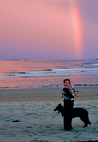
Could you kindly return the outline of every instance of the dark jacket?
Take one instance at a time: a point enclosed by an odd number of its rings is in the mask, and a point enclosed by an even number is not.
[[[73,100],[74,96],[73,91],[70,87],[63,87],[62,90],[62,98],[66,99],[67,100]]]

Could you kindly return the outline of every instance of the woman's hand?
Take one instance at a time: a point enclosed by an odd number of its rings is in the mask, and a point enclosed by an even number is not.
[[[75,96],[78,92],[76,91],[74,91]]]
[[[77,93],[80,91],[74,91],[74,94],[77,95]]]
[[[74,98],[76,98],[76,96],[79,91],[74,91]]]

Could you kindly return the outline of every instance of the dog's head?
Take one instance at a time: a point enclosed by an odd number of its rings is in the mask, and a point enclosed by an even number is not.
[[[58,110],[58,113],[62,112],[62,110],[63,106],[61,104],[57,104],[59,105],[53,110],[56,111]]]

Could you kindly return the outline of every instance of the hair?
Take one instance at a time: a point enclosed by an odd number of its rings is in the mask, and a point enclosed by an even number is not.
[[[64,79],[63,82],[64,84],[67,80],[69,83],[70,85],[70,82],[71,84],[70,79]]]

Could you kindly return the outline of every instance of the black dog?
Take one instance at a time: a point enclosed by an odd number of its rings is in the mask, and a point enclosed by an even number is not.
[[[73,117],[71,118],[80,117],[80,119],[84,122],[84,126],[82,127],[87,127],[88,123],[90,126],[91,122],[89,120],[88,113],[86,109],[82,108],[78,107],[80,108],[74,108],[73,111]],[[61,113],[64,118],[64,108],[61,104],[57,104],[59,105],[53,110],[56,111],[58,110],[58,113],[62,112]]]

